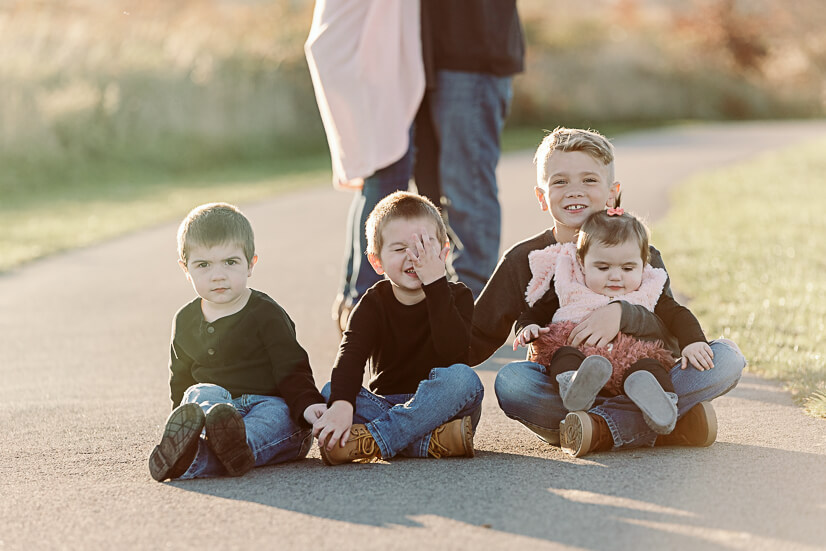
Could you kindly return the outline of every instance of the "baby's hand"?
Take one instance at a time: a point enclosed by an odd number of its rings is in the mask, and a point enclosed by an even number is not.
[[[342,400],[336,400],[318,420],[313,424],[313,435],[318,438],[319,446],[326,446],[328,451],[332,450],[335,445],[338,444],[343,447],[349,438],[351,428],[353,419],[353,406],[349,402]]]
[[[413,234],[412,239],[415,250],[406,249],[406,254],[413,264],[413,267],[422,285],[427,285],[445,276],[446,272],[445,267],[445,262],[447,254],[449,250],[449,243],[440,249],[436,239],[431,237],[425,229],[421,234]]]
[[[305,409],[303,413],[303,417],[308,423],[313,424],[327,411],[327,406],[323,403],[319,403],[315,404],[312,404]]]
[[[536,324],[530,324],[523,329],[515,339],[513,343],[513,351],[517,350],[518,346],[527,346],[527,344],[537,339],[541,335],[550,332],[550,328],[546,327],[541,327]]]
[[[686,369],[690,364],[700,371],[711,369],[714,367],[713,362],[713,351],[707,343],[700,341],[687,345],[682,351],[681,356],[681,369]]]

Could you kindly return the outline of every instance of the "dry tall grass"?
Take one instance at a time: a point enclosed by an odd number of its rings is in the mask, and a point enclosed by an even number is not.
[[[0,191],[32,185],[41,179],[79,163],[124,162],[184,167],[247,158],[288,157],[305,147],[324,149],[324,140],[302,48],[311,20],[312,0],[141,0],[7,0],[0,2],[0,158],[7,169],[0,174]],[[602,0],[576,4],[565,0],[519,0],[519,6],[528,39],[527,71],[515,80],[515,98],[510,123],[546,127],[556,124],[603,124],[610,121],[643,121],[691,118],[750,118],[823,114],[826,95],[826,15],[818,0],[776,1],[695,0],[688,2],[641,0]],[[43,165],[58,167],[43,173]]]

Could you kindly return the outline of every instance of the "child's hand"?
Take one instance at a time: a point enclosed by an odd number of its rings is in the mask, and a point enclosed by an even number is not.
[[[336,400],[317,421],[313,424],[313,435],[317,437],[320,446],[325,446],[329,452],[338,443],[342,448],[349,438],[351,428],[353,420],[353,405],[344,400]]]
[[[445,260],[449,250],[449,244],[445,244],[445,246],[440,249],[436,239],[432,238],[425,229],[421,234],[413,234],[412,239],[416,250],[406,249],[406,254],[413,264],[413,267],[419,279],[423,285],[429,284],[445,276],[446,272],[445,267]]]
[[[527,344],[537,339],[541,335],[550,332],[550,327],[541,327],[536,324],[530,324],[524,328],[514,340],[513,345],[513,350],[516,351],[518,346],[527,346]]]
[[[327,406],[323,403],[319,403],[315,404],[312,404],[305,409],[303,413],[303,417],[308,423],[313,424],[327,411]]]
[[[708,370],[713,368],[713,351],[706,342],[699,341],[688,345],[682,350],[681,365],[681,369],[686,369],[690,364],[700,371]]]
[[[568,344],[574,347],[578,347],[583,344],[598,347],[607,346],[616,337],[619,332],[622,310],[620,303],[612,303],[598,309],[587,316],[573,329],[568,339]]]

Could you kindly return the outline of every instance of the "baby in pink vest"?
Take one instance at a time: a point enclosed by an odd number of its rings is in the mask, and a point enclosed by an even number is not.
[[[526,291],[526,300],[530,306],[516,322],[517,336],[513,344],[514,348],[531,344],[530,359],[547,366],[552,380],[556,380],[565,407],[570,411],[588,411],[599,392],[609,395],[626,395],[640,408],[648,425],[657,433],[669,434],[677,421],[676,395],[669,373],[678,355],[696,365],[712,365],[712,351],[698,322],[691,312],[662,291],[667,280],[666,271],[649,266],[648,231],[638,219],[619,208],[612,208],[592,215],[581,227],[575,248],[572,243],[556,244],[529,254],[532,276]],[[587,316],[620,297],[628,303],[642,305],[656,313],[679,342],[680,350],[666,350],[660,341],[646,341],[621,333],[606,347],[582,346],[576,348],[566,344],[572,329]]]

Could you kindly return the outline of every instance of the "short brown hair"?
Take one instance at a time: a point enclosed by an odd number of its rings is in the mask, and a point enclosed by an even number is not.
[[[437,238],[440,244],[444,245],[447,241],[447,232],[438,208],[426,197],[409,192],[397,191],[387,196],[379,202],[369,215],[365,227],[367,242],[367,253],[378,256],[383,245],[382,230],[389,221],[399,218],[409,219],[418,218],[431,218],[437,226]]]
[[[199,245],[209,247],[226,243],[236,243],[240,245],[249,264],[255,254],[253,230],[248,220],[236,206],[225,203],[211,203],[197,206],[184,218],[179,227],[177,235],[179,260],[187,265],[190,250],[193,245]]]
[[[581,151],[586,153],[609,168],[609,185],[613,183],[614,175],[613,163],[614,159],[614,153],[613,146],[607,138],[598,132],[593,130],[575,129],[558,127],[544,137],[537,150],[534,157],[534,162],[537,167],[537,186],[546,190],[548,185],[547,162],[555,151],[569,152],[576,151]]]
[[[641,258],[644,265],[650,261],[649,236],[648,231],[644,224],[636,217],[628,213],[609,215],[608,211],[604,210],[592,214],[584,223],[578,232],[577,247],[577,258],[582,263],[592,243],[596,242],[608,246],[615,246],[630,240],[634,240],[639,243]]]

